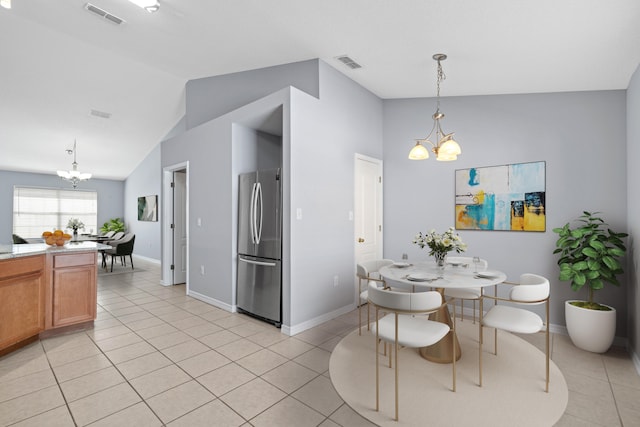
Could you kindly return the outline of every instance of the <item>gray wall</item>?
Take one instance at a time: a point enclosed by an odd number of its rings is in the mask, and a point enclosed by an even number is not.
[[[235,301],[237,175],[245,165],[238,157],[242,151],[233,145],[233,124],[239,123],[246,128],[258,116],[268,116],[278,109],[282,109],[284,228],[283,268],[284,296],[284,324],[294,330],[353,304],[354,257],[353,252],[353,222],[349,220],[348,213],[353,210],[353,169],[355,152],[382,158],[382,104],[381,100],[323,62],[312,61],[316,68],[307,75],[301,75],[299,63],[277,68],[279,83],[316,80],[320,98],[293,88],[287,88],[261,98],[266,89],[255,84],[267,79],[267,90],[277,87],[271,83],[273,70],[265,69],[268,78],[262,79],[259,70],[221,77],[223,82],[238,89],[238,99],[257,100],[194,128],[162,144],[162,167],[189,161],[190,191],[189,222],[190,290],[227,305],[232,305]],[[291,220],[296,208],[303,209],[303,220]],[[225,97],[212,97],[212,101],[226,106]],[[337,275],[342,286],[333,288],[333,277]],[[202,276],[199,271],[201,264],[209,274]],[[202,219],[202,227],[195,227],[197,217]],[[200,117],[207,112],[190,112]],[[201,104],[202,109],[213,108],[208,104]],[[259,126],[252,126],[259,131],[265,131]],[[195,106],[187,99],[187,106]]]
[[[161,145],[158,144],[126,179],[124,190],[124,216],[128,231],[134,233],[136,237],[134,248],[134,253],[159,262],[161,258],[161,216],[162,212],[160,208],[162,196]],[[137,221],[137,197],[148,195],[158,195],[158,222]]]
[[[12,242],[13,206],[13,186],[28,186],[48,188],[71,188],[70,184],[63,181],[55,175],[28,173],[22,172],[0,171],[0,243],[8,243]],[[78,185],[78,189],[91,190],[96,190],[98,194],[98,227],[108,220],[115,217],[123,217],[124,210],[123,203],[124,185],[123,181],[92,179]]]
[[[627,188],[629,238],[628,243],[629,252],[627,269],[628,273],[628,322],[629,328],[628,335],[636,366],[640,371],[640,317],[638,313],[640,306],[640,276],[639,272],[640,258],[640,250],[638,249],[637,240],[640,235],[640,192],[640,170],[637,166],[637,162],[640,157],[640,116],[640,66],[633,75],[627,91],[627,114],[626,118],[627,126],[627,180],[629,184]]]
[[[295,87],[314,96],[318,97],[318,60],[304,61],[242,72],[199,79],[188,81],[186,87],[186,128],[191,128],[221,116],[289,86]]]
[[[600,211],[614,230],[625,231],[627,226],[627,165],[625,91],[590,92],[443,98],[440,109],[446,114],[443,124],[446,132],[454,131],[463,151],[457,162],[436,162],[432,155],[427,161],[411,161],[406,158],[415,138],[425,137],[432,125],[430,115],[435,109],[435,99],[386,100],[384,104],[385,216],[385,257],[398,259],[405,252],[414,260],[427,259],[427,252],[410,243],[417,231],[443,230],[454,224],[454,169],[546,160],[546,191],[547,215],[546,232],[459,231],[463,239],[468,245],[468,255],[486,258],[490,265],[507,273],[509,280],[517,281],[521,272],[537,273],[549,278],[552,284],[551,297],[551,323],[565,325],[563,301],[573,298],[587,298],[586,289],[576,295],[567,283],[558,281],[557,256],[552,254],[557,236],[551,231],[580,215],[583,210]],[[596,295],[599,302],[613,305],[618,311],[617,336],[627,336],[627,289],[610,286]]]

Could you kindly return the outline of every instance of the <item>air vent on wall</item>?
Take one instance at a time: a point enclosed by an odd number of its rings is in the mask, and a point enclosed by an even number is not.
[[[124,20],[114,15],[109,13],[102,9],[90,3],[86,3],[85,9],[109,21],[118,25],[125,23]]]
[[[355,69],[362,68],[362,66],[349,57],[345,55],[342,55],[335,58],[344,64],[348,67],[352,69]]]

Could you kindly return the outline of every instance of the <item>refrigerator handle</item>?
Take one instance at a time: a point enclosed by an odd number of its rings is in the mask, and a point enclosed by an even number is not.
[[[266,262],[249,260],[241,257],[239,257],[239,260],[246,263],[263,266],[275,267],[278,264],[271,262]]]
[[[249,222],[250,228],[250,232],[253,245],[256,243],[255,222],[255,212],[256,188],[257,184],[253,183],[252,191],[251,195],[250,204]]]
[[[261,187],[261,183],[257,182],[256,201],[257,206],[259,202],[259,225],[256,229],[256,243],[259,244],[261,239],[263,220],[263,200]]]

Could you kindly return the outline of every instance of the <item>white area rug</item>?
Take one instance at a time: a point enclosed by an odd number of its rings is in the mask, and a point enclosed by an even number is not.
[[[400,364],[399,385],[399,422],[394,421],[394,369],[388,369],[388,360],[381,354],[380,381],[380,412],[375,412],[375,369],[374,336],[364,328],[360,337],[357,329],[342,340],[333,351],[330,360],[330,374],[334,387],[345,402],[359,414],[380,426],[520,426],[553,426],[564,413],[568,399],[567,383],[554,362],[550,363],[550,392],[545,394],[545,354],[531,344],[509,333],[498,331],[498,356],[493,354],[493,329],[485,329],[483,352],[483,388],[478,387],[478,327],[470,322],[457,322],[458,335],[463,355],[457,363],[457,392],[451,392],[452,372],[450,364],[436,364],[423,359],[415,349],[405,348],[399,351]]]

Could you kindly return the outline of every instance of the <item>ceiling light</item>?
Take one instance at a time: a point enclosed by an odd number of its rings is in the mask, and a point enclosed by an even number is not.
[[[66,150],[68,154],[73,154],[74,158],[72,165],[72,170],[68,171],[62,171],[58,170],[56,174],[63,179],[71,182],[73,188],[75,189],[80,181],[82,181],[90,179],[92,175],[91,173],[82,173],[77,170],[76,151],[76,142],[74,139],[74,145],[72,150]]]
[[[428,136],[422,139],[417,139],[416,144],[411,150],[408,157],[412,160],[421,160],[429,158],[429,151],[422,143],[428,143],[432,146],[432,150],[436,155],[436,160],[441,161],[451,161],[456,160],[458,155],[461,154],[461,149],[457,142],[453,139],[453,133],[446,134],[441,128],[440,121],[445,115],[440,110],[440,82],[446,78],[442,70],[441,62],[448,57],[444,54],[434,54],[433,59],[437,61],[437,108],[432,117],[434,121],[433,126]],[[435,140],[438,141],[436,145],[429,139],[434,132],[435,129]]]
[[[11,0],[0,0],[0,6],[7,9],[11,9]]]
[[[128,0],[132,3],[144,9],[148,12],[152,13],[158,11],[160,6],[159,2],[156,0]]]

